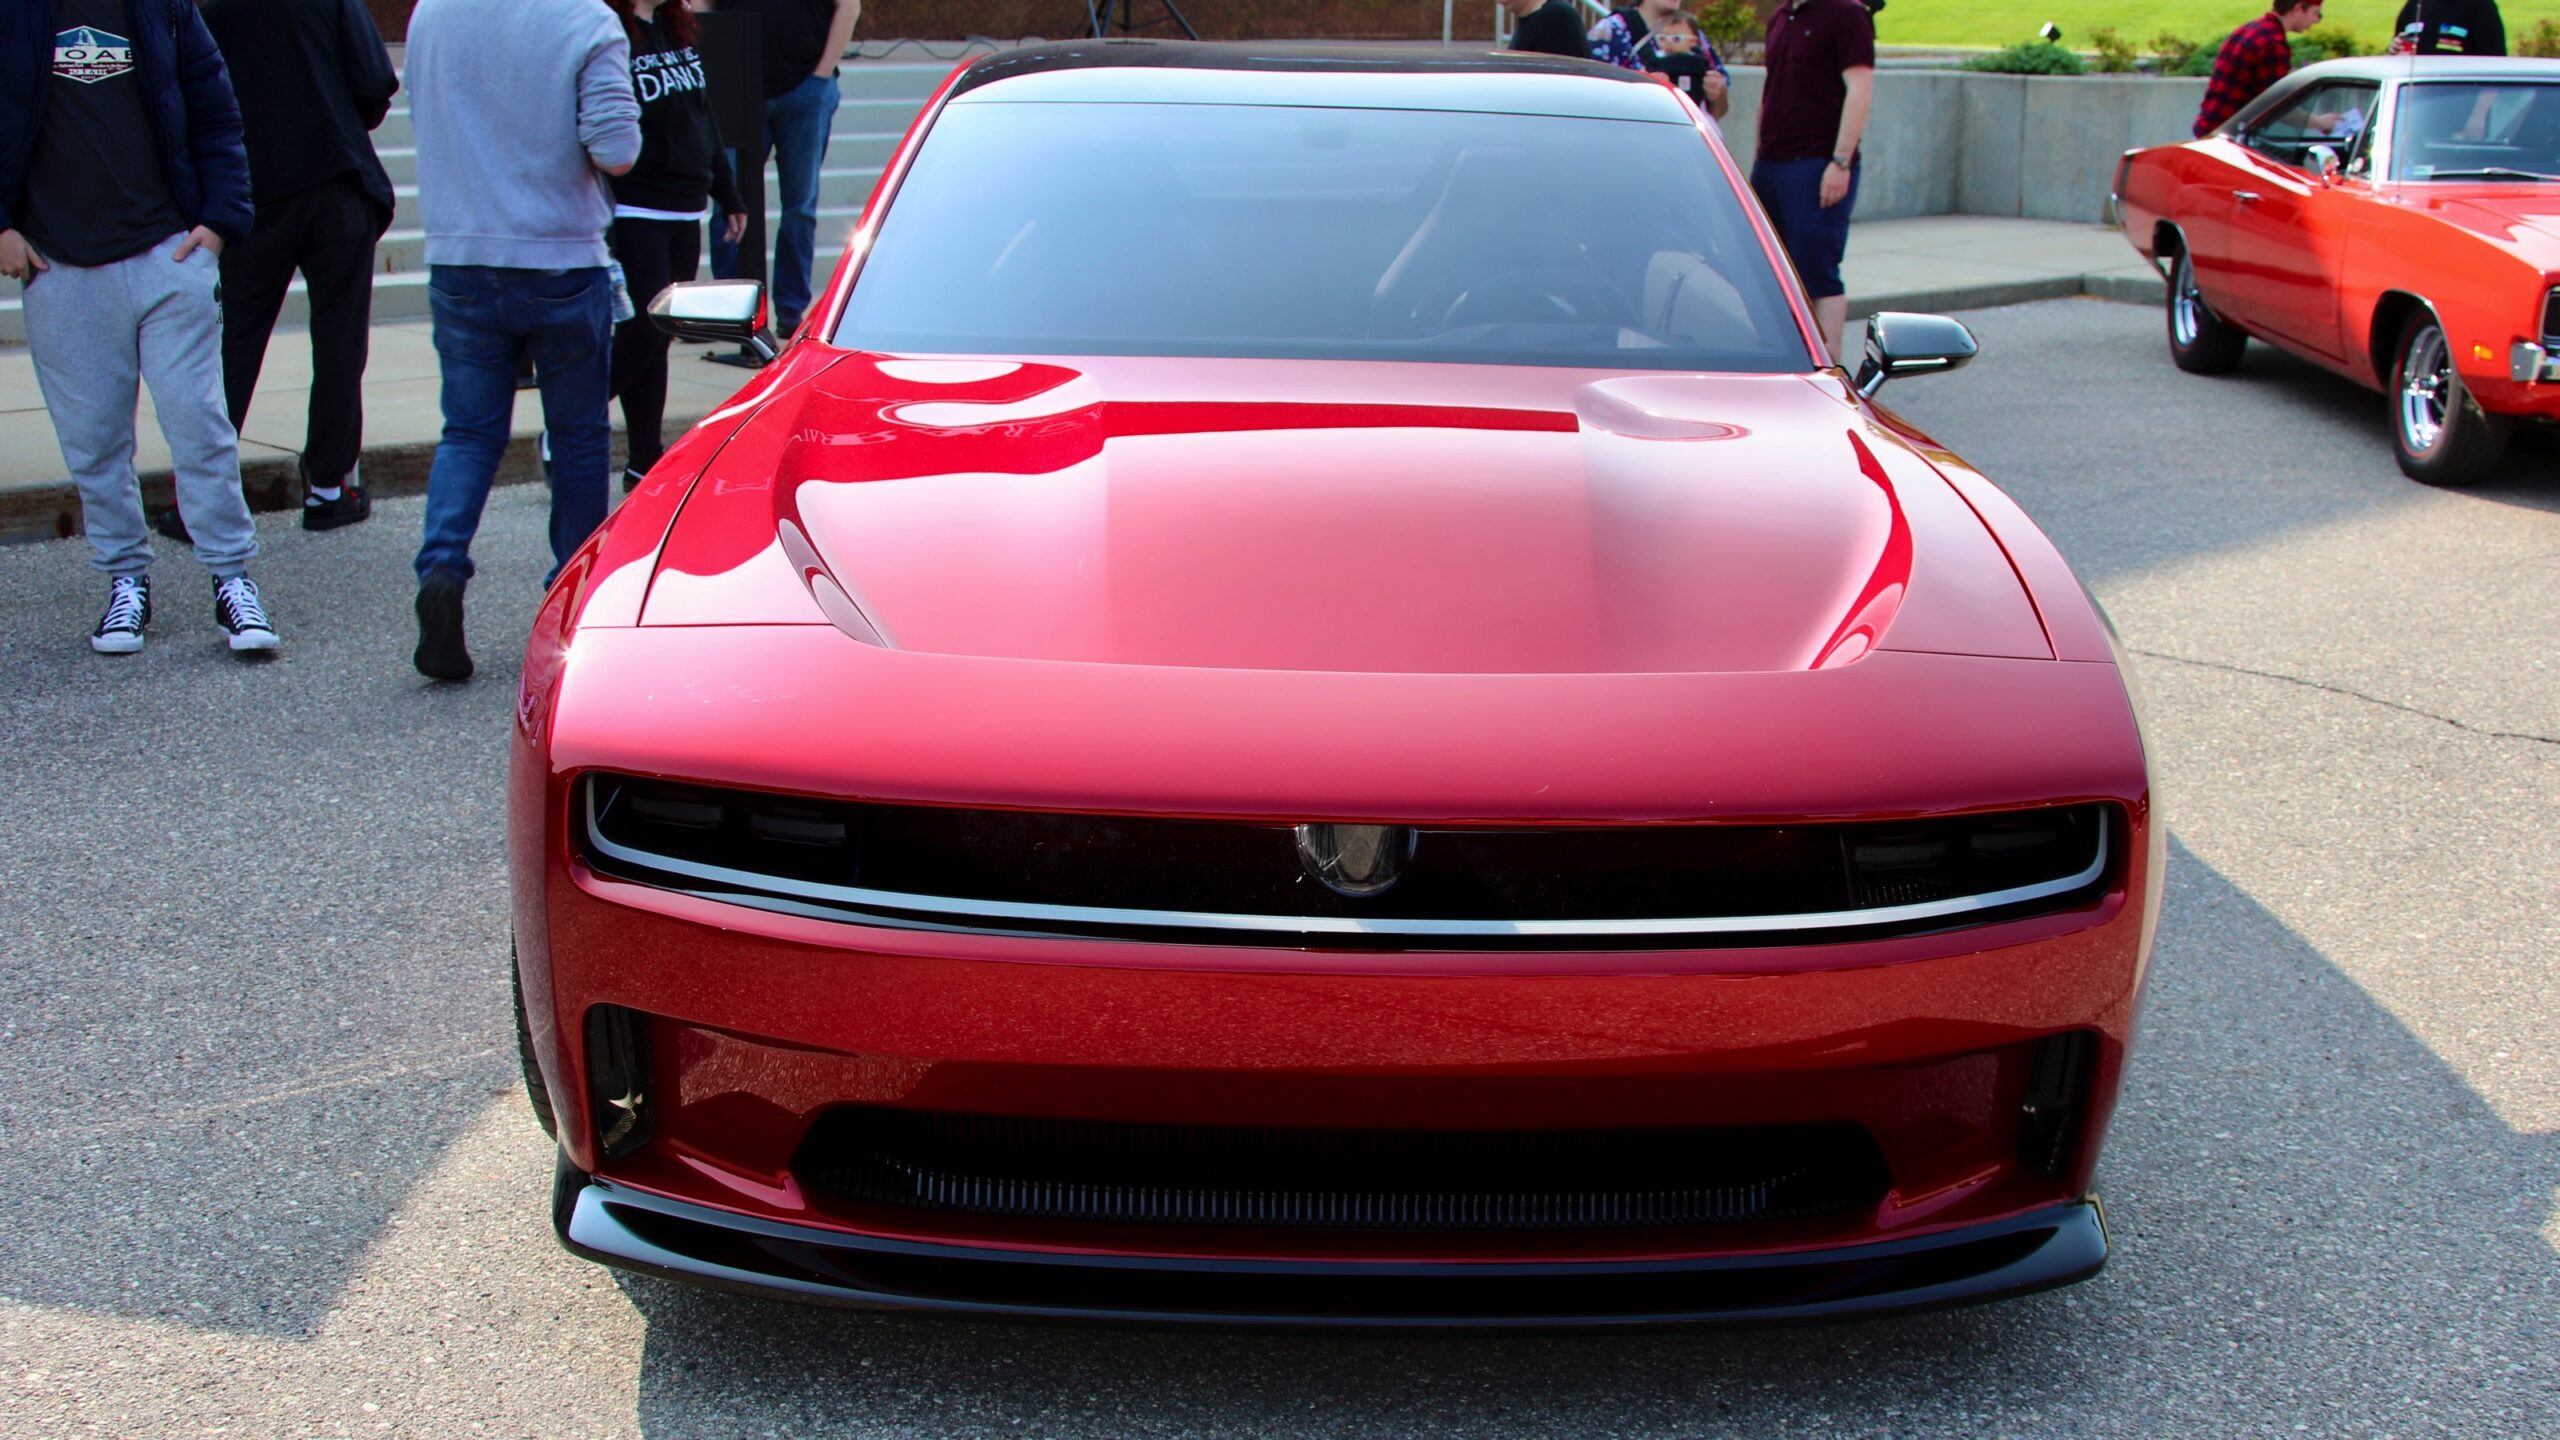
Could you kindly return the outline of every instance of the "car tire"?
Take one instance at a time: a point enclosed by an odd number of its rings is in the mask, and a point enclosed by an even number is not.
[[[2247,343],[2246,333],[2214,314],[2197,287],[2193,266],[2185,245],[2179,246],[2168,289],[2166,315],[2171,356],[2178,368],[2190,374],[2226,375],[2237,368]]]
[[[510,952],[510,972],[516,1035],[524,1083],[537,1121],[546,1136],[556,1137],[556,1118],[546,1084],[540,1071],[531,1039],[519,968],[511,939]]]
[[[2463,383],[2452,361],[2452,345],[2436,315],[2422,309],[2404,321],[2395,350],[2389,391],[2395,456],[2403,473],[2425,484],[2448,487],[2467,486],[2485,477],[2497,466],[2512,427],[2509,419],[2485,412]]]

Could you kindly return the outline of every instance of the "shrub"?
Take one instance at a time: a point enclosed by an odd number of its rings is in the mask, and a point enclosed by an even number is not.
[[[2291,38],[2295,64],[2299,66],[2331,59],[2378,53],[2378,47],[2365,46],[2352,27],[2342,22],[2324,21]]]
[[[2168,75],[2182,73],[2199,48],[2195,42],[2164,31],[2149,42],[2149,51],[2155,62],[2154,68],[2159,74]]]
[[[2212,73],[2213,65],[2228,37],[2227,32],[2213,37],[2196,46],[2171,74],[2189,77],[2206,77]]]
[[[1753,0],[1708,0],[1694,8],[1693,17],[1700,32],[1729,60],[1744,43],[1759,39],[1765,30]]]
[[[2093,30],[2088,38],[2096,53],[2095,69],[2101,73],[2125,73],[2136,69],[2137,48],[2133,43],[2122,38],[2112,26]]]
[[[2538,20],[2518,37],[2515,54],[2522,57],[2560,59],[2560,20],[2547,17]]]
[[[2086,66],[2077,54],[2055,43],[2038,40],[2014,45],[2003,50],[1974,57],[1964,62],[1961,68],[1972,71],[2022,75],[2080,75],[2086,73]]]

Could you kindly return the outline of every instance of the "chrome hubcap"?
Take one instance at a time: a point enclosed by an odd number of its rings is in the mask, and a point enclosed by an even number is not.
[[[2413,338],[2402,365],[2399,405],[2399,417],[2404,441],[2413,455],[2431,454],[2443,439],[2453,381],[2449,347],[2440,326],[2429,324]]]

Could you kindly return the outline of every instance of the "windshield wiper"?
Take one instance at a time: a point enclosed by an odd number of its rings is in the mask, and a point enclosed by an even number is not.
[[[2470,179],[2509,179],[2531,181],[2560,181],[2559,175],[2506,167],[2482,167],[2469,169],[2432,171],[2426,178],[2433,181]]]

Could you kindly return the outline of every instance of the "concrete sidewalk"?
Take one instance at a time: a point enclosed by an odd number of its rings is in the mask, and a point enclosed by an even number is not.
[[[2086,294],[2147,303],[2159,301],[2162,284],[2113,229],[2054,222],[1973,216],[1938,216],[1868,223],[1854,227],[1845,269],[1854,316],[1885,309],[1956,310]],[[400,320],[376,324],[365,386],[366,424],[365,479],[378,496],[422,489],[441,423],[436,362],[426,321]],[[25,349],[0,347],[0,541],[76,534],[79,511]],[[293,329],[278,330],[242,438],[243,473],[254,504],[263,510],[298,505],[293,464],[302,439],[311,373],[307,335]],[[745,371],[705,362],[700,347],[678,346],[670,368],[669,438],[719,404],[745,380]],[[150,504],[168,504],[167,453],[145,392],[137,458]],[[539,397],[528,391],[518,396],[513,446],[501,482],[535,478],[532,438],[540,428]]]

